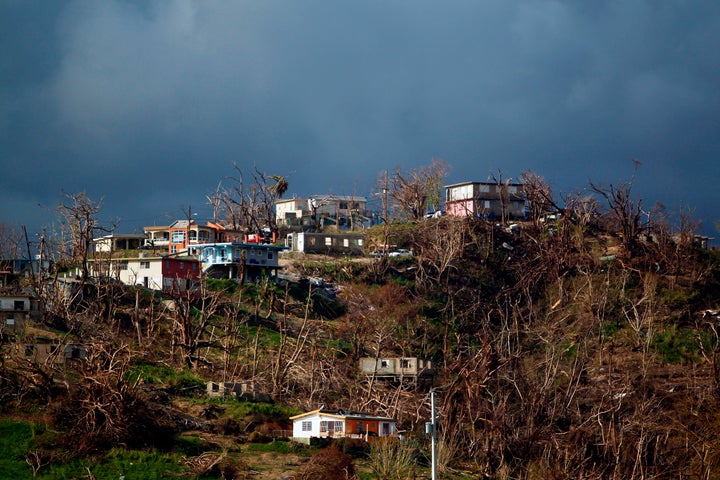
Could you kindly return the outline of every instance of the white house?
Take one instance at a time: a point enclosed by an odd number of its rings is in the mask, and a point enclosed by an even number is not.
[[[275,206],[276,222],[279,224],[284,224],[294,219],[300,219],[308,212],[309,212],[307,200],[301,199],[293,198],[291,199],[281,199],[276,201]]]
[[[387,417],[377,416],[362,412],[346,412],[342,410],[326,410],[322,408],[290,417],[293,422],[293,440],[309,442],[309,438],[319,438],[328,437],[333,438],[340,437],[361,438],[366,439],[371,436],[384,437],[397,435],[397,426],[395,420]]]
[[[114,278],[126,285],[134,286],[139,285],[150,289],[168,291],[172,290],[183,291],[188,289],[200,279],[200,263],[195,258],[181,258],[165,256],[150,256],[142,252],[139,257],[130,258],[94,259],[91,264],[91,275],[98,277],[105,277]]]
[[[147,242],[148,234],[113,234],[93,239],[94,251],[97,252],[108,252],[122,250],[130,250],[137,249]]]
[[[277,200],[275,204],[276,223],[287,225],[312,225],[313,223],[333,225],[340,229],[357,228],[360,224],[364,224],[370,214],[367,210],[367,199],[362,196],[344,196],[328,194],[310,196],[307,200],[294,198]]]

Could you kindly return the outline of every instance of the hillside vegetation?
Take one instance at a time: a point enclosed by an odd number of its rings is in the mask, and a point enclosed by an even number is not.
[[[87,281],[62,298],[51,277],[42,281],[44,320],[24,333],[29,338],[51,334],[67,343],[87,344],[86,359],[62,365],[8,356],[0,366],[0,443],[13,446],[0,461],[19,478],[37,473],[38,478],[131,478],[133,459],[158,470],[141,478],[166,478],[171,475],[216,478],[386,478],[381,462],[391,460],[397,478],[427,475],[429,441],[423,430],[430,416],[429,389],[413,382],[391,382],[361,375],[358,364],[361,357],[410,356],[433,360],[439,425],[440,478],[552,479],[581,478],[713,478],[720,469],[720,415],[717,411],[720,375],[717,311],[720,294],[720,258],[715,251],[698,248],[692,234],[625,230],[605,218],[566,213],[557,219],[505,225],[479,219],[435,218],[380,227],[367,234],[415,252],[411,258],[292,257],[287,260],[287,270],[303,277],[319,277],[335,288],[318,288],[307,282],[267,282],[241,285],[233,281],[205,280],[199,290],[170,299],[142,289]],[[395,417],[404,433],[403,445],[385,448],[342,442],[320,450],[286,442],[290,416],[322,405]],[[218,399],[205,395],[206,381],[241,381],[270,398]]]

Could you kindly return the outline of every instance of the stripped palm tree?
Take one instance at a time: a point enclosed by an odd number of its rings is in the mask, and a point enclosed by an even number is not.
[[[274,180],[276,183],[271,188],[272,193],[278,198],[282,198],[282,197],[288,188],[288,183],[286,179],[282,176],[276,175],[270,175],[270,179]]]

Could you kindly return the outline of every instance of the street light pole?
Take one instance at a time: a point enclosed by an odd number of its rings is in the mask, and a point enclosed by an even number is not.
[[[436,420],[435,401],[435,394],[434,390],[431,390],[431,423],[430,427],[431,431],[431,480],[437,480],[437,426]]]

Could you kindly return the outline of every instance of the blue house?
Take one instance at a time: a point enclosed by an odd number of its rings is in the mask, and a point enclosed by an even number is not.
[[[230,242],[226,243],[219,243],[201,244],[190,247],[189,253],[197,256],[202,265],[202,274],[206,277],[240,279],[244,265],[244,280],[254,282],[258,281],[263,277],[276,277],[279,267],[279,254],[285,247],[264,244]]]

